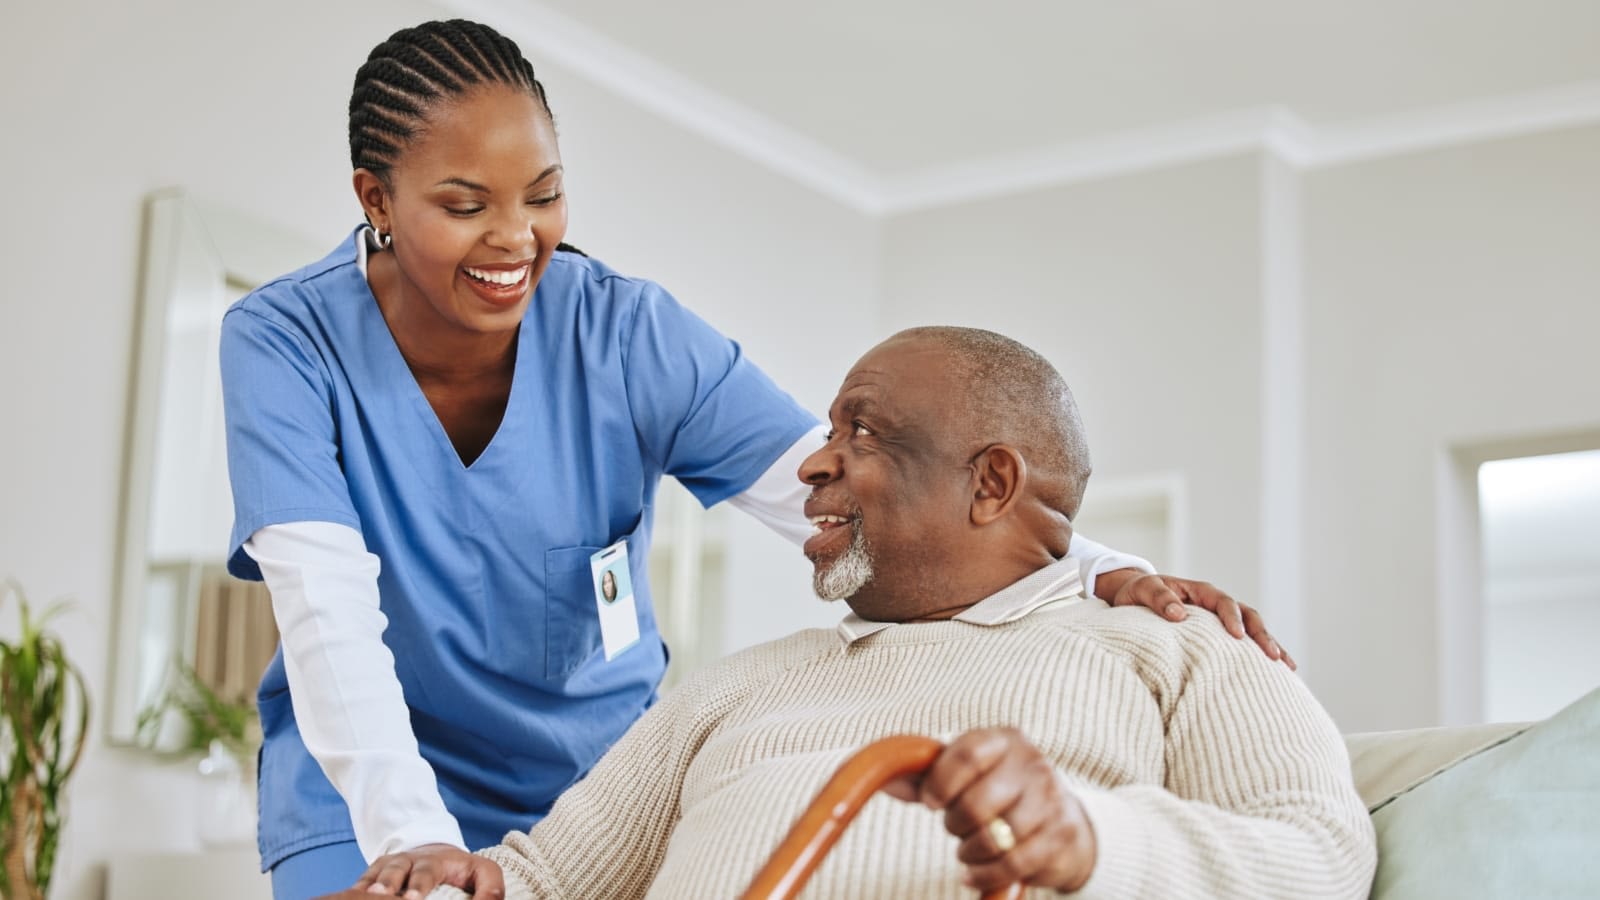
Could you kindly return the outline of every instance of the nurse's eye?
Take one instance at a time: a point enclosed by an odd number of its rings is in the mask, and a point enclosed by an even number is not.
[[[562,192],[558,192],[550,195],[531,199],[528,202],[530,206],[543,207],[551,205],[557,202],[564,196]]]
[[[464,217],[474,215],[482,211],[484,207],[480,206],[446,206],[445,208],[448,213],[455,216]]]

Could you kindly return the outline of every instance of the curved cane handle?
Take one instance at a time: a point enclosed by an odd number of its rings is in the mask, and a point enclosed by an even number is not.
[[[796,896],[848,825],[874,793],[896,777],[926,771],[943,749],[941,742],[921,736],[902,735],[881,739],[861,749],[841,766],[801,816],[743,895],[743,900],[788,900]],[[1015,885],[984,895],[983,900],[1016,900],[1021,894],[1021,885]]]

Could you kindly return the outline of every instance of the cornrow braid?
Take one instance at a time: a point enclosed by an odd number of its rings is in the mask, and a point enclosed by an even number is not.
[[[522,90],[537,99],[548,116],[551,112],[543,87],[515,42],[486,25],[462,19],[428,22],[398,31],[374,48],[357,72],[349,106],[348,123],[352,168],[368,170],[385,182],[396,159],[425,123],[427,111],[439,101],[460,96],[479,85],[502,85]],[[583,253],[564,242],[558,249]]]
[[[398,31],[374,49],[357,72],[349,107],[349,133],[352,168],[366,168],[384,179],[401,151],[423,125],[428,108],[442,99],[457,97],[478,85],[499,84],[523,90],[538,100],[548,115],[550,110],[542,85],[514,42],[488,26],[458,19],[446,21],[432,21]]]

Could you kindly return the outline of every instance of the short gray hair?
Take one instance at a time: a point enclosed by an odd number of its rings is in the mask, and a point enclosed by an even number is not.
[[[1091,469],[1091,460],[1078,408],[1067,384],[1050,362],[1037,352],[1010,337],[982,329],[948,326],[926,326],[901,331],[889,340],[929,341],[948,352],[959,373],[965,396],[959,398],[966,439],[978,446],[1004,442],[1020,450],[1028,466],[1032,487],[1047,505],[1073,519],[1077,514]]]

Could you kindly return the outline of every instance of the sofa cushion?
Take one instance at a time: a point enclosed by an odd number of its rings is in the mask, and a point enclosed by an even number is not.
[[[1484,732],[1476,736],[1478,750],[1471,750],[1465,737],[1455,750],[1439,749],[1439,761],[1455,752],[1457,761],[1436,770],[1376,806],[1373,818],[1379,845],[1379,863],[1372,896],[1380,898],[1600,897],[1600,690],[1596,690],[1547,720],[1507,735]],[[1412,775],[1394,774],[1388,785],[1411,781]]]
[[[1528,722],[1469,726],[1446,727],[1354,734],[1345,737],[1356,787],[1370,813],[1400,794],[1469,757],[1518,735],[1529,727]]]

